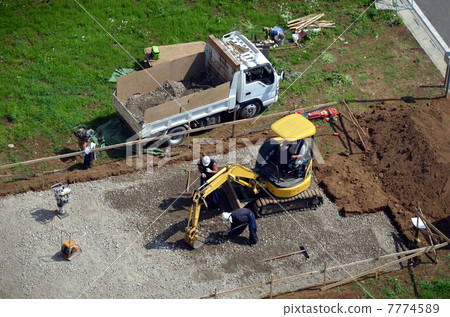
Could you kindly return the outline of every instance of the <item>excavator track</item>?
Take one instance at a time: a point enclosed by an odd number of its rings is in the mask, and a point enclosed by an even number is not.
[[[315,209],[323,203],[323,198],[321,193],[319,189],[308,189],[295,196],[288,198],[279,198],[263,197],[259,198],[253,203],[252,208],[253,211],[257,217],[266,217],[275,214],[279,214],[285,212],[294,212],[298,211]]]

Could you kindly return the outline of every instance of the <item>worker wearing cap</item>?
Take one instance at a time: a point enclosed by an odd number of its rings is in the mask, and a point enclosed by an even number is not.
[[[231,221],[231,229],[228,234],[227,237],[240,235],[245,229],[248,224],[249,230],[249,242],[250,246],[254,246],[258,241],[256,219],[255,221],[255,216],[251,210],[247,208],[242,208],[232,211],[231,213],[227,212],[222,213],[222,219],[226,221]]]
[[[201,174],[201,185],[202,185],[219,171],[216,161],[212,159],[207,155],[203,154],[202,158],[198,161],[198,169]],[[216,188],[211,194],[206,197],[207,201],[211,208],[219,210],[220,208],[219,194]]]

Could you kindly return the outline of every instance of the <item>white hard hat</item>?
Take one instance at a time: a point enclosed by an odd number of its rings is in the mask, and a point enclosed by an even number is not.
[[[210,164],[211,160],[209,156],[204,156],[202,159],[202,165],[204,166],[208,166]]]
[[[222,219],[225,221],[229,220],[230,222],[231,220],[231,213],[229,212],[223,212],[222,215]]]

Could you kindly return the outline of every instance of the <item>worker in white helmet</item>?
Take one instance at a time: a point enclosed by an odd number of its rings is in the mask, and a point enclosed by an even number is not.
[[[198,169],[201,174],[201,185],[202,185],[219,171],[216,161],[210,158],[210,156],[203,154],[197,165],[198,165]],[[216,188],[211,194],[207,196],[207,202],[209,206],[213,209],[220,210],[220,200],[218,191]]]
[[[258,241],[256,219],[255,221],[255,216],[251,210],[247,208],[242,208],[232,211],[231,213],[227,212],[222,212],[222,219],[226,221],[231,221],[231,229],[227,235],[227,237],[240,235],[245,229],[248,224],[249,230],[249,242],[250,246],[254,246]]]

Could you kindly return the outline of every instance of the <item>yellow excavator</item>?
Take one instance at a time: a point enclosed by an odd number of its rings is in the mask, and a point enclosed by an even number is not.
[[[238,197],[230,184],[234,184],[240,188],[246,188],[248,193],[246,206],[254,212],[256,217],[264,217],[272,214],[297,210],[314,209],[324,201],[319,189],[309,189],[311,182],[315,126],[307,119],[299,114],[292,114],[282,118],[271,125],[271,129],[279,136],[265,142],[259,150],[255,168],[251,169],[239,164],[227,165],[206,182],[194,191],[189,213],[187,226],[185,230],[185,242],[195,249],[199,247],[205,243],[205,239],[198,235],[197,228],[202,205],[207,206],[206,197],[225,183],[232,193],[226,195]],[[309,149],[305,139],[311,137],[311,148]]]

